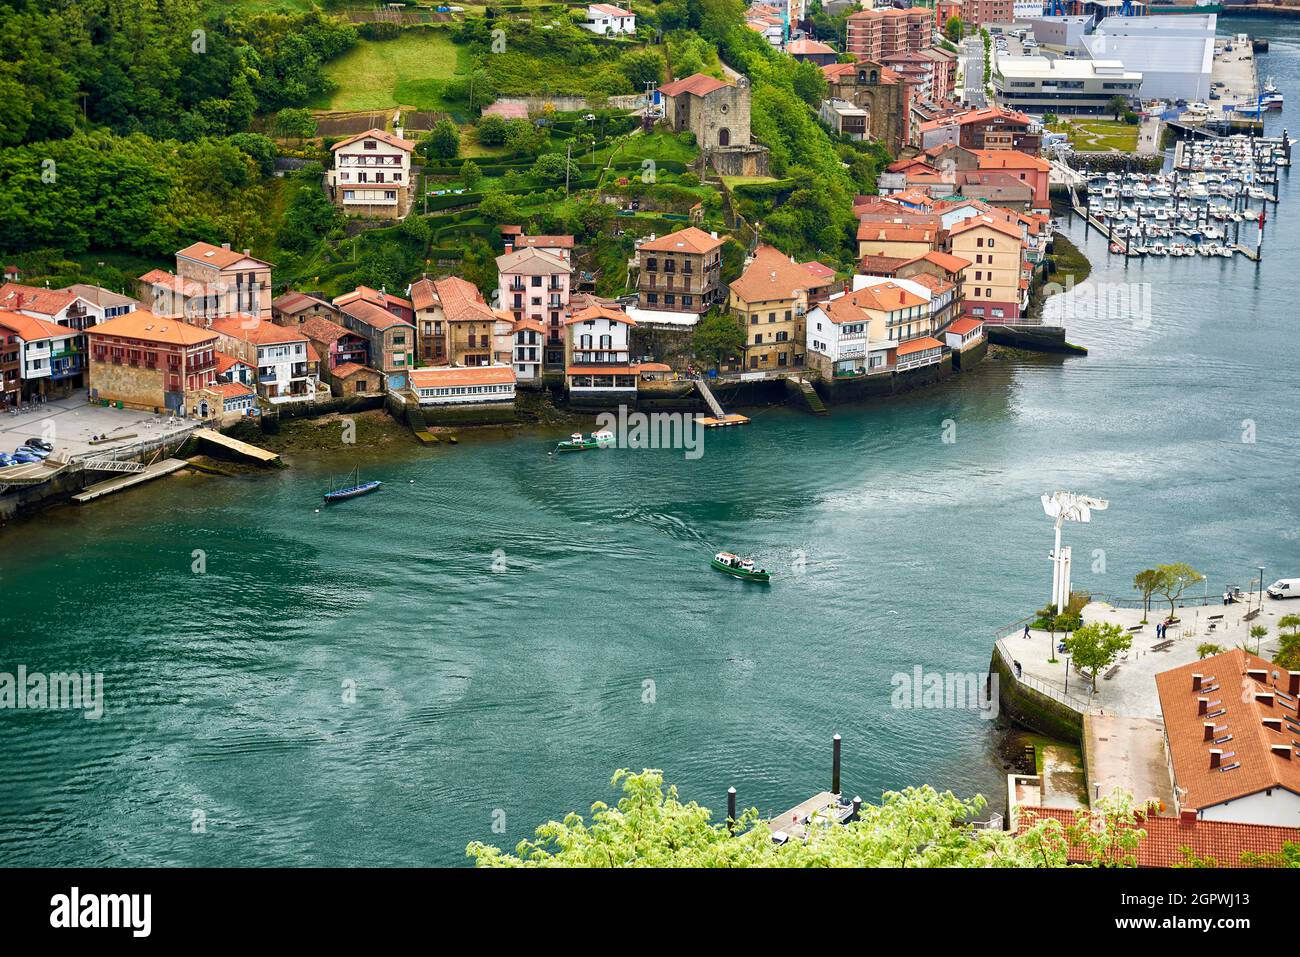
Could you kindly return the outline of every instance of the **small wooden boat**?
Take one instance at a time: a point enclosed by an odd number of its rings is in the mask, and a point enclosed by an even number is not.
[[[602,430],[591,433],[590,437],[584,437],[582,433],[576,432],[572,434],[569,440],[558,443],[555,450],[560,453],[585,451],[600,448],[608,448],[614,444],[614,434],[607,430]]]
[[[767,583],[770,579],[770,574],[765,570],[756,568],[752,559],[743,559],[736,555],[726,552],[719,552],[713,558],[711,562],[712,567],[729,575],[748,581]]]
[[[324,493],[324,502],[329,503],[341,501],[361,496],[375,491],[382,485],[382,481],[374,480],[364,483],[359,481],[359,467],[353,471],[353,484]]]

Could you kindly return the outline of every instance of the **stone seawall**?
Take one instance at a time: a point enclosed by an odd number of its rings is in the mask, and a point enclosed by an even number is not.
[[[1022,727],[1060,740],[1080,742],[1083,736],[1084,716],[1081,712],[1016,678],[1010,663],[1005,660],[999,648],[995,644],[990,665],[990,675],[997,675],[1000,713]]]

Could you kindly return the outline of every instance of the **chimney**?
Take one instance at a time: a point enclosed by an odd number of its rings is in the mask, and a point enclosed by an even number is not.
[[[1291,760],[1292,756],[1292,746],[1288,744],[1273,744],[1270,749],[1274,755],[1287,760]]]
[[[231,246],[229,242],[225,242],[223,243],[222,244],[222,248],[227,251],[231,249]]]
[[[507,255],[513,253],[514,246],[513,239],[508,237],[504,242],[504,250]]]
[[[1222,753],[1223,753],[1221,749],[1211,749],[1209,752],[1211,769],[1218,769],[1221,765]]]
[[[1251,668],[1246,671],[1247,677],[1261,683],[1267,683],[1268,672],[1267,669],[1263,669]]]
[[[1203,725],[1203,741],[1206,742],[1212,741],[1214,737],[1215,724],[1212,722],[1205,722]]]
[[[1195,827],[1197,822],[1197,810],[1188,808],[1180,810],[1179,824],[1190,827]]]
[[[1288,671],[1288,693],[1294,696],[1300,695],[1300,671]]]
[[[1192,690],[1197,691],[1201,690],[1203,678],[1203,675],[1199,673],[1194,673],[1192,676]]]
[[[1197,715],[1205,715],[1208,711],[1208,699],[1205,697],[1200,697],[1197,699],[1198,703],[1198,708]]]
[[[251,250],[247,248],[246,247],[243,251],[243,255],[246,256],[250,256],[251,254]]]

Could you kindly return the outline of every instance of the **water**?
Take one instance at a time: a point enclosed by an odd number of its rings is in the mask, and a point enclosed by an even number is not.
[[[1110,499],[1092,526],[1070,528],[1078,587],[1129,595],[1132,573],[1155,562],[1185,560],[1208,573],[1210,589],[1247,582],[1261,563],[1272,577],[1300,573],[1295,482],[1300,419],[1295,318],[1295,173],[1267,230],[1265,261],[1169,260],[1122,264],[1094,233],[1086,242],[1096,281],[1153,283],[1151,321],[1092,316],[1071,319],[1070,338],[1089,347],[1088,358],[995,360],[945,386],[885,403],[837,408],[824,420],[785,410],[758,412],[752,427],[710,433],[698,462],[668,450],[547,457],[551,441],[535,435],[360,459],[363,475],[386,481],[380,494],[316,512],[319,495],[353,466],[353,457],[300,456],[291,471],[240,478],[174,477],[81,509],[62,509],[0,532],[0,670],[104,672],[107,715],[97,722],[69,712],[0,711],[0,864],[459,864],[470,839],[512,846],[539,822],[612,796],[605,783],[616,767],[661,767],[686,797],[720,809],[732,784],[745,804],[774,814],[829,785],[829,736],[844,735],[844,787],[873,800],[885,789],[925,782],[1002,802],[995,732],[972,712],[893,710],[890,677],[919,665],[945,672],[984,671],[995,629],[1045,603],[1051,530],[1037,497],[1061,487]],[[708,555],[720,547],[755,553],[777,576],[766,590],[709,571]],[[1300,24],[1285,23],[1264,63],[1296,106]],[[1243,420],[1254,420],[1257,441],[1242,443]],[[356,704],[343,704],[344,682],[356,683]],[[206,574],[192,572],[196,549],[205,552]]]

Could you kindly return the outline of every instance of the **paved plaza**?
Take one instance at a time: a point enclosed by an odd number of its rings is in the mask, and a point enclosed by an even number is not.
[[[54,444],[56,453],[64,453],[73,458],[88,454],[107,455],[136,444],[149,443],[174,436],[178,437],[200,425],[199,421],[178,418],[127,409],[108,408],[89,404],[85,398],[78,396],[48,402],[32,411],[20,414],[0,413],[0,450],[11,452],[29,438],[42,438]],[[94,435],[125,436],[133,433],[134,437],[92,446],[89,439]]]

